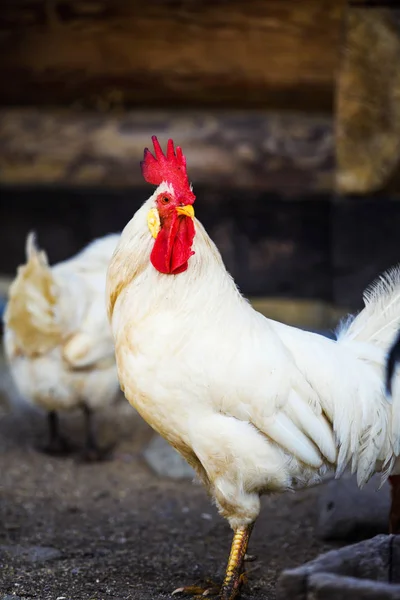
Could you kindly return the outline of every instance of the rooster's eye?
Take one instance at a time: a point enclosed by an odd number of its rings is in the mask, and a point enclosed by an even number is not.
[[[162,196],[160,200],[163,205],[165,205],[169,203],[171,199],[166,196]]]

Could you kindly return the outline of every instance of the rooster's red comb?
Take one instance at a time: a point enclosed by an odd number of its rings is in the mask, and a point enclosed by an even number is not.
[[[173,187],[176,194],[185,195],[188,203],[194,203],[195,197],[190,187],[186,169],[186,159],[178,145],[175,150],[173,140],[169,139],[167,145],[167,151],[166,156],[163,152],[156,136],[152,136],[155,158],[151,153],[147,147],[144,151],[144,160],[140,163],[144,179],[149,183],[159,185],[163,182],[170,183]]]

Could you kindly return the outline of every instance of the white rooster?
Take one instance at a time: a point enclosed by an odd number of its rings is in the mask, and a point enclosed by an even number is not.
[[[105,406],[113,401],[119,386],[115,362],[114,346],[105,308],[105,287],[107,266],[120,236],[114,234],[95,240],[74,257],[50,267],[45,252],[37,249],[33,233],[28,235],[26,246],[27,262],[18,268],[17,275],[9,289],[9,299],[4,316],[4,345],[6,357],[16,385],[21,395],[33,404],[48,412],[50,435],[49,444],[44,449],[51,453],[62,453],[69,450],[69,445],[59,432],[57,411],[69,410],[79,407],[84,411],[86,422],[86,443],[84,458],[97,460],[107,454],[96,445],[91,416],[92,410]]]
[[[254,310],[239,292],[232,278],[226,270],[218,250],[194,215],[194,195],[186,173],[186,162],[181,150],[169,140],[166,156],[153,136],[155,158],[146,148],[141,170],[146,181],[158,187],[126,226],[109,266],[107,280],[108,312],[112,325],[120,384],[127,398],[147,422],[173,446],[195,469],[224,517],[228,519],[234,535],[225,578],[219,593],[220,599],[231,600],[236,597],[244,579],[244,559],[251,530],[260,510],[260,495],[315,484],[327,469],[335,469],[339,476],[348,464],[357,473],[358,483],[363,485],[375,471],[382,471],[385,476],[395,472],[400,448],[400,395],[395,396],[391,405],[385,394],[383,379],[386,352],[400,324],[400,270],[391,270],[365,293],[365,308],[358,316],[341,327],[336,341],[270,320]],[[191,586],[178,591],[199,593],[199,588]]]

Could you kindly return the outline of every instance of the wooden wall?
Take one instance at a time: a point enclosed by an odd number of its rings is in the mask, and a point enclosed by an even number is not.
[[[333,112],[335,77],[339,66],[340,44],[346,0],[151,0],[144,2],[137,0],[4,0],[0,14],[0,111],[0,184],[32,184],[129,186],[138,184],[139,170],[134,168],[154,131],[163,139],[173,136],[185,147],[193,179],[202,183],[273,190],[286,195],[331,190],[333,182]]]
[[[396,8],[396,3],[382,1],[377,3],[370,2],[356,3],[346,11],[344,25],[344,41],[336,88],[336,138],[338,167],[337,172],[337,190],[342,194],[368,194],[373,193],[398,194],[400,188],[400,7]]]
[[[3,0],[0,15],[0,119],[0,184],[31,184],[135,186],[140,175],[135,165],[154,131],[163,139],[171,135],[185,147],[194,180],[204,183],[269,189],[287,194],[325,191],[333,186],[333,159],[332,118],[335,78],[338,67],[345,0],[148,0]]]
[[[334,177],[334,152],[332,118],[311,114],[272,113],[265,111],[153,111],[131,110],[115,115],[68,111],[12,108],[0,110],[0,182],[9,185],[51,184],[61,186],[86,186],[129,187],[141,185],[143,181],[139,165],[145,147],[151,145],[151,137],[155,132],[164,146],[170,136],[183,147],[188,162],[190,179],[194,182],[217,186],[226,192],[232,188],[255,189],[278,192],[286,196],[294,196],[324,192],[332,189]]]
[[[331,110],[344,0],[146,0],[3,0],[0,15],[0,70],[8,85],[1,85],[0,103],[8,105],[70,106],[106,109],[110,107],[201,107],[282,109]]]

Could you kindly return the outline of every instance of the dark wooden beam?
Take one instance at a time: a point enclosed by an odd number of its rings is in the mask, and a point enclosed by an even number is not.
[[[198,185],[196,189],[196,214],[220,250],[226,265],[245,295],[291,297],[330,300],[331,295],[330,248],[330,204],[327,196],[315,197],[304,202],[296,200],[283,202],[279,196],[256,190],[241,191]],[[38,188],[2,188],[0,196],[0,214],[5,215],[0,221],[0,273],[12,274],[24,258],[25,237],[30,229],[37,231],[39,245],[47,250],[51,263],[67,258],[95,237],[114,231],[120,231],[151,193],[150,185],[143,184],[130,190],[69,188],[57,190]]]
[[[362,292],[376,277],[399,260],[400,202],[383,198],[378,203],[374,198],[344,199],[333,202],[329,195],[283,201],[279,196],[259,190],[228,190],[224,188],[198,185],[196,189],[196,215],[202,222],[222,253],[224,262],[245,294],[253,297],[292,298],[326,302],[348,310],[362,308]],[[37,231],[39,244],[47,250],[51,263],[66,259],[95,237],[114,231],[120,231],[151,192],[147,184],[127,190],[98,188],[33,188],[0,187],[0,274],[13,276],[18,265],[23,262],[26,235],[32,229]],[[270,307],[270,316],[279,318],[279,306]],[[297,309],[291,320],[295,323],[298,316]],[[321,322],[327,317],[320,315]],[[332,315],[331,326],[336,318]]]
[[[333,276],[333,300],[335,304],[359,309],[363,308],[362,291],[385,271],[391,267],[399,265],[400,201],[382,196],[378,200],[374,197],[365,196],[357,198],[342,198],[333,203],[331,210],[330,223],[331,255],[332,264],[331,269]]]
[[[341,194],[400,193],[400,8],[378,8],[367,4],[361,7],[353,6],[348,10],[342,61],[338,76],[337,91],[336,137],[337,157],[337,189]]]
[[[332,189],[334,174],[334,156],[332,123],[330,117],[306,116],[301,114],[256,112],[147,112],[135,111],[115,116],[67,111],[11,110],[0,110],[0,183],[11,185],[49,184],[59,186],[102,185],[110,187],[126,187],[139,185],[143,182],[139,165],[145,146],[151,146],[151,135],[156,134],[164,146],[169,136],[182,147],[187,157],[190,178],[195,185],[204,184],[226,188],[259,189],[274,191],[290,196],[324,192]]]
[[[338,62],[342,17],[346,0],[198,0],[31,0],[3,0],[0,15],[0,105],[14,105],[79,106],[104,110],[118,106],[165,107],[250,107],[331,111],[336,68]]]

